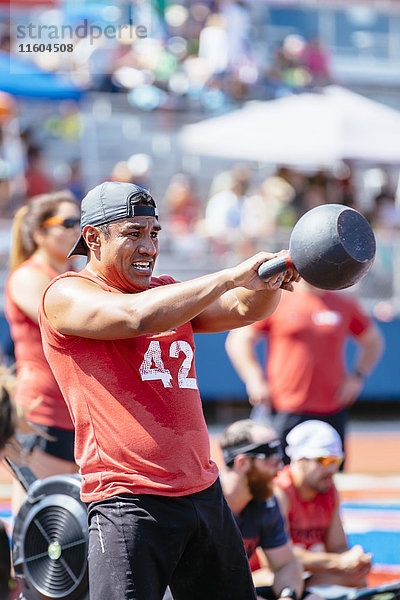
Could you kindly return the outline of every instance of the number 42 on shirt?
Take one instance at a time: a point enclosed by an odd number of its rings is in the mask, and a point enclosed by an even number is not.
[[[156,340],[152,340],[149,345],[139,370],[141,377],[143,381],[154,380],[160,379],[166,389],[172,387],[172,376],[169,370],[165,368],[162,356],[160,343]],[[198,389],[196,378],[188,376],[193,360],[193,350],[189,343],[185,341],[179,340],[171,343],[169,351],[169,357],[179,359],[180,353],[184,353],[185,357],[178,371],[177,380],[178,378],[178,387],[183,388]]]

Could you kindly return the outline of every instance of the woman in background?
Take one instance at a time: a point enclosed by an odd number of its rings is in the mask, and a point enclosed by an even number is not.
[[[71,268],[67,254],[74,244],[79,226],[80,211],[71,193],[64,191],[36,196],[17,211],[13,222],[10,260],[12,269],[6,283],[5,294],[5,314],[10,326],[11,336],[14,342],[18,383],[14,398],[15,404],[22,408],[27,418],[37,431],[18,438],[27,453],[27,464],[39,479],[62,473],[75,473],[77,469],[74,459],[74,428],[66,405],[43,352],[37,314],[42,293],[53,278]],[[13,500],[13,513],[17,508],[23,496],[18,497],[14,489]]]

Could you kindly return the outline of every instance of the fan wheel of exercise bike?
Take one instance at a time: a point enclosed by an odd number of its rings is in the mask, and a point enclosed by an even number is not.
[[[24,548],[26,576],[36,589],[41,590],[50,597],[59,598],[68,597],[72,590],[83,576],[82,569],[86,567],[86,555],[87,541],[77,520],[68,510],[60,506],[49,506],[42,509],[32,520],[26,530]]]
[[[79,480],[77,487],[75,477],[66,475],[35,482],[17,516],[13,536],[13,556],[16,573],[24,579],[26,587],[26,599],[37,598],[44,600],[57,599],[84,600],[88,591],[87,574],[87,559],[88,539],[86,506],[79,500]]]

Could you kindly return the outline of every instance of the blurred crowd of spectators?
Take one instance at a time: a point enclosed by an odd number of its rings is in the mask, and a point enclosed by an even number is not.
[[[262,172],[250,163],[237,163],[229,170],[218,173],[212,178],[208,191],[191,174],[179,171],[172,174],[163,195],[159,200],[161,213],[172,239],[177,239],[178,248],[187,237],[188,251],[197,253],[205,248],[219,256],[233,251],[240,256],[257,250],[267,237],[273,238],[281,230],[290,230],[304,213],[316,206],[327,203],[338,203],[353,207],[363,212],[375,228],[394,231],[400,229],[400,209],[396,200],[396,189],[385,169],[374,169],[375,181],[368,207],[358,205],[357,188],[352,162],[343,162],[334,170],[318,170],[308,173],[283,165],[263,177]],[[33,131],[28,128],[19,133],[24,155],[21,177],[17,177],[17,189],[15,180],[9,176],[2,160],[4,173],[0,173],[0,212],[2,217],[10,217],[20,205],[36,195],[61,189],[69,189],[79,203],[86,191],[80,158],[75,158],[64,164],[60,173],[51,172],[46,161],[46,156]],[[116,162],[102,180],[125,181],[134,182],[147,188],[153,188],[156,175],[152,157],[144,153],[135,153],[125,160]],[[0,139],[3,158],[7,153],[4,146],[9,144],[9,139]]]
[[[214,177],[207,198],[202,201],[196,195],[194,182],[185,174],[176,174],[167,189],[163,206],[171,230],[176,234],[188,232],[202,236],[216,254],[220,255],[234,250],[241,257],[263,248],[267,239],[273,239],[281,231],[288,231],[305,212],[319,205],[327,203],[338,203],[361,210],[376,229],[399,229],[400,210],[396,202],[396,195],[388,180],[383,177],[381,185],[373,198],[370,210],[364,210],[357,204],[356,191],[351,166],[345,163],[337,174],[321,170],[310,173],[305,173],[286,166],[281,166],[260,181],[257,172],[247,164],[237,164],[229,171],[223,172]]]
[[[11,53],[20,59],[33,61],[44,70],[69,74],[78,85],[87,90],[123,93],[133,108],[147,111],[159,109],[170,110],[186,109],[213,112],[228,110],[234,105],[255,97],[272,98],[326,84],[331,81],[329,52],[316,37],[307,41],[297,36],[289,35],[279,43],[273,55],[267,56],[267,44],[257,44],[260,23],[256,23],[251,4],[237,0],[198,0],[186,4],[134,1],[113,6],[105,4],[65,2],[56,9],[52,7],[37,9],[34,3],[19,10],[17,2],[12,8],[10,21],[3,15],[0,20],[0,53]],[[8,217],[27,198],[46,191],[68,187],[78,199],[84,194],[84,184],[79,159],[66,159],[61,172],[51,174],[47,171],[41,140],[36,134],[37,123],[22,122],[12,118],[18,112],[16,107],[7,107],[7,103],[13,104],[13,98],[4,93],[0,99],[0,215]],[[60,141],[79,136],[78,110],[74,103],[64,101],[60,106],[60,117],[50,117],[40,124],[43,133],[60,136]],[[52,43],[72,41],[74,52],[19,52],[20,36],[18,30],[32,25],[34,34],[42,27],[39,39],[23,38],[24,42]],[[106,36],[106,23],[126,24],[129,16],[123,12],[131,6],[129,21],[132,27],[123,26],[115,37]],[[54,39],[50,32],[52,28],[60,32],[64,26],[73,28],[75,39]],[[193,220],[204,217],[204,208],[195,210],[194,205],[187,212]],[[177,174],[170,184],[182,188],[186,176]],[[184,210],[174,205],[179,201],[165,199],[174,213]],[[94,37],[90,27],[93,23],[102,24]],[[126,165],[120,164],[114,168],[122,172]],[[139,32],[137,25],[145,28],[145,36]],[[9,110],[9,115],[1,113],[4,106]]]
[[[37,195],[61,189],[69,189],[79,203],[85,192],[80,159],[73,159],[63,165],[63,172],[58,174],[51,172],[46,160],[46,154],[34,130],[28,127],[20,131],[18,127],[18,121],[12,113],[10,122],[6,119],[0,120],[0,218],[10,218],[19,207],[33,197]]]
[[[39,52],[20,55],[28,58],[47,70],[70,73],[75,82],[91,90],[125,92],[131,104],[144,110],[197,108],[213,111],[226,109],[232,104],[256,97],[270,98],[327,84],[332,80],[329,50],[316,35],[307,40],[297,35],[287,35],[275,48],[258,42],[261,34],[250,4],[239,0],[200,0],[185,4],[172,3],[157,11],[157,4],[137,0],[131,3],[134,20],[131,27],[123,26],[115,37],[107,36],[102,14],[110,15],[110,7],[100,7],[96,14],[60,12],[56,19],[55,10],[51,11],[52,25],[59,27],[70,25],[75,36],[61,41],[72,42],[74,49],[72,53]],[[2,51],[18,54],[19,41],[12,23],[3,23],[3,33],[0,45]],[[103,24],[104,33],[91,34],[90,26],[91,22]],[[34,17],[38,25],[48,22],[45,9]],[[38,41],[43,43],[54,42],[51,38],[45,39],[46,28]],[[128,19],[120,14],[120,24]],[[123,10],[114,5],[114,11]]]

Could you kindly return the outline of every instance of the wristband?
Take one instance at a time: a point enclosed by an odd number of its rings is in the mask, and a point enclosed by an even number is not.
[[[289,587],[284,587],[281,591],[279,595],[280,598],[290,598],[293,600],[298,600],[297,597],[296,591],[293,588]]]

